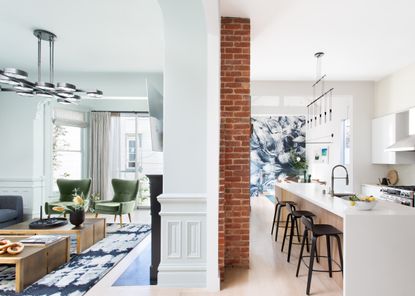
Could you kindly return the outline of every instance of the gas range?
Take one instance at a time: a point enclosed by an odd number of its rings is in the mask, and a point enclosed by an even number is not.
[[[386,186],[381,188],[381,196],[378,198],[385,200],[390,201],[404,205],[414,207],[415,186]]]

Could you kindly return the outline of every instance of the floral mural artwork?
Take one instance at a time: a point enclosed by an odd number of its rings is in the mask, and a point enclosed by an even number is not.
[[[250,145],[251,149],[251,165],[250,190],[251,196],[257,196],[265,192],[273,193],[275,184],[277,180],[281,180],[288,177],[292,177],[302,175],[307,167],[306,163],[305,136],[305,125],[306,121],[305,116],[274,116],[272,117],[255,117],[251,119],[252,127],[252,132]]]

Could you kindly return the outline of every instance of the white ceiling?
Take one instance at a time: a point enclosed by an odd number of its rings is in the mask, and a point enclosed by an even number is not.
[[[415,62],[415,0],[350,0],[346,1],[332,0],[221,0],[221,16],[235,16],[251,18],[252,33],[251,56],[251,78],[255,80],[303,80],[314,79],[316,63],[314,53],[318,51],[325,51],[326,55],[323,60],[323,70],[330,80],[377,80],[405,66]]]
[[[49,30],[56,34],[58,38],[55,44],[55,71],[118,72],[161,72],[163,67],[163,32],[161,11],[156,0],[58,0],[0,0],[0,64],[0,68],[7,67],[15,67],[23,70],[34,71],[37,66],[37,41],[31,32],[37,28]],[[43,54],[44,66],[48,67],[48,56]],[[48,50],[45,43],[43,50]]]

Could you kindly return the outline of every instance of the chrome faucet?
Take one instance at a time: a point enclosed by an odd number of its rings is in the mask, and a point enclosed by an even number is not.
[[[347,169],[344,165],[337,165],[333,167],[331,177],[331,196],[334,196],[335,193],[334,188],[334,180],[337,179],[345,179],[346,181],[346,186],[349,185],[349,177]],[[335,177],[334,174],[336,168],[339,168],[337,167],[341,167],[345,170],[346,174],[346,177]]]

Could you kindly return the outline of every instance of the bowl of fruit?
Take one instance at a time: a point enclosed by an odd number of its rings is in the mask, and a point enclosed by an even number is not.
[[[377,202],[376,198],[372,196],[362,196],[360,197],[356,195],[351,195],[353,196],[349,196],[349,204],[351,208],[354,208],[358,210],[365,211],[371,210],[376,206]]]

